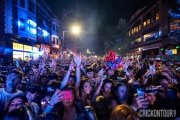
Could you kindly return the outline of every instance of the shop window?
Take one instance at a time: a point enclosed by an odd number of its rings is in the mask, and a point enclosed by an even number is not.
[[[129,37],[131,35],[131,31],[129,31]]]
[[[24,45],[24,51],[27,51],[32,52],[32,46]]]
[[[141,30],[141,25],[139,25],[139,30]]]
[[[132,29],[131,33],[132,31],[132,34],[134,34],[134,30]]]
[[[147,24],[146,25],[146,21],[145,22],[144,20],[143,25],[145,28]]]
[[[55,40],[58,42],[56,42],[58,46],[59,42],[59,39],[58,38]]]
[[[53,37],[53,44],[55,44],[55,37]]]
[[[13,59],[19,59],[19,58],[23,60],[23,52],[15,51],[13,51]]]
[[[147,20],[147,25],[151,24],[150,23],[150,19]]]
[[[23,44],[21,44],[13,42],[13,50],[23,50]]]
[[[159,13],[156,13],[156,20],[160,20],[158,19],[160,18]]]

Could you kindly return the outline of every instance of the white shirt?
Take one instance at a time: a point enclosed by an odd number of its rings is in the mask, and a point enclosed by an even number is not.
[[[5,111],[10,100],[14,97],[19,95],[23,95],[23,92],[18,90],[17,92],[13,93],[7,93],[4,88],[0,88],[0,112],[1,112]]]

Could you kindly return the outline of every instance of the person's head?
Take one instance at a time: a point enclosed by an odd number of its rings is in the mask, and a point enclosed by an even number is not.
[[[42,99],[41,100],[41,110],[44,111],[48,105],[51,98],[51,96],[47,95]]]
[[[50,79],[48,80],[58,80],[58,75],[55,73],[51,73],[48,78]]]
[[[21,95],[17,96],[11,99],[11,101],[9,103],[7,111],[8,113],[16,109],[19,109],[23,107],[25,103],[26,101],[27,103],[27,98],[26,100],[25,96],[21,96],[23,95],[19,96]]]
[[[89,95],[91,93],[92,89],[90,82],[88,79],[89,78],[83,78],[80,83],[80,87],[79,88],[81,96],[83,94]]]
[[[70,86],[74,86],[75,84],[75,76],[74,75],[70,75],[68,82],[69,87]]]
[[[150,93],[146,93],[145,95],[148,100],[149,100],[149,104],[151,105],[155,105],[154,104],[156,100],[156,93],[154,92],[148,92]]]
[[[132,110],[129,106],[123,105],[119,105],[115,107],[112,112],[110,118],[110,120],[139,120],[139,118],[138,114],[134,111],[133,112],[133,108]]]
[[[127,102],[129,94],[128,92],[128,88],[126,84],[121,83],[117,85],[116,88],[116,92],[118,99],[119,102],[123,104],[123,103]]]
[[[75,96],[75,92],[74,88],[70,87],[66,87],[68,88],[64,88],[63,91],[71,91],[72,95],[72,98],[67,100],[63,100],[62,102],[64,107],[67,108],[74,105]]]
[[[105,79],[107,80],[104,80],[104,82],[102,86],[103,90],[103,93],[107,94],[111,94],[113,87],[113,81],[109,79]]]
[[[49,79],[47,75],[44,75],[40,76],[39,80],[42,86],[47,84],[49,80]]]
[[[131,80],[133,81],[129,80],[128,82],[129,86],[129,95],[133,95],[136,94],[137,90],[137,88],[140,88],[141,87],[141,83],[139,81],[135,81]]]
[[[134,76],[133,75],[133,66],[128,66],[126,74],[130,77]]]
[[[53,94],[58,87],[59,89],[60,83],[59,82],[55,80],[52,80],[48,82],[46,92],[50,94]]]
[[[7,78],[6,83],[6,87],[12,88],[16,88],[17,84],[21,82],[22,78],[22,72],[21,72],[18,70],[13,70],[9,72]]]
[[[49,71],[50,70],[46,67],[43,67],[40,71],[40,75],[47,75]]]
[[[41,86],[36,84],[34,84],[29,86],[28,85],[26,92],[26,97],[29,102],[33,102],[34,101],[39,97],[41,89]]]
[[[94,70],[90,67],[86,69],[86,76],[90,79],[92,79],[94,76]]]
[[[108,118],[110,116],[111,106],[110,108],[109,104],[106,99],[102,96],[97,96],[95,100],[94,107],[95,110],[97,114],[97,117],[101,120],[103,120],[103,118]]]
[[[169,84],[168,80],[165,78],[164,78],[160,80],[160,84],[165,88],[167,88]]]

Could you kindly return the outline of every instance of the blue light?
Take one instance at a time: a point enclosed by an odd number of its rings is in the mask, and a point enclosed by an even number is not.
[[[42,29],[43,33],[43,36],[47,37],[48,35],[49,37],[49,33],[47,31],[43,30]]]
[[[32,34],[36,34],[37,32],[35,28],[30,28],[29,30]]]
[[[159,31],[159,36],[163,35],[162,34],[162,31]]]
[[[12,49],[10,48],[5,48],[5,50],[4,50],[6,54],[11,53],[12,53]]]
[[[32,27],[36,27],[37,26],[36,22],[35,22],[32,20],[29,19],[27,20],[28,24],[32,25]]]
[[[19,20],[18,22],[18,26],[21,26],[21,22]]]
[[[30,33],[35,34],[33,35],[37,34],[37,30],[36,29],[37,25],[36,22],[35,22],[32,20],[28,19],[27,21],[28,25],[28,29]]]
[[[39,54],[39,55],[43,55],[44,53],[44,51],[40,51]]]

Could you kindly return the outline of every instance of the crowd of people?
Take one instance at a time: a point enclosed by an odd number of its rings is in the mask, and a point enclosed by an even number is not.
[[[5,120],[131,120],[150,119],[176,120],[180,119],[180,70],[179,66],[170,61],[163,61],[160,59],[149,58],[141,59],[139,58],[133,59],[126,57],[122,59],[120,68],[113,68],[107,67],[104,59],[96,56],[87,57],[80,54],[71,54],[73,55],[63,56],[57,59],[53,59],[41,57],[36,60],[24,61],[20,60],[10,61],[8,65],[0,67],[0,119]],[[161,116],[157,117],[153,117],[142,116],[142,110],[174,110],[173,116],[165,117]]]

